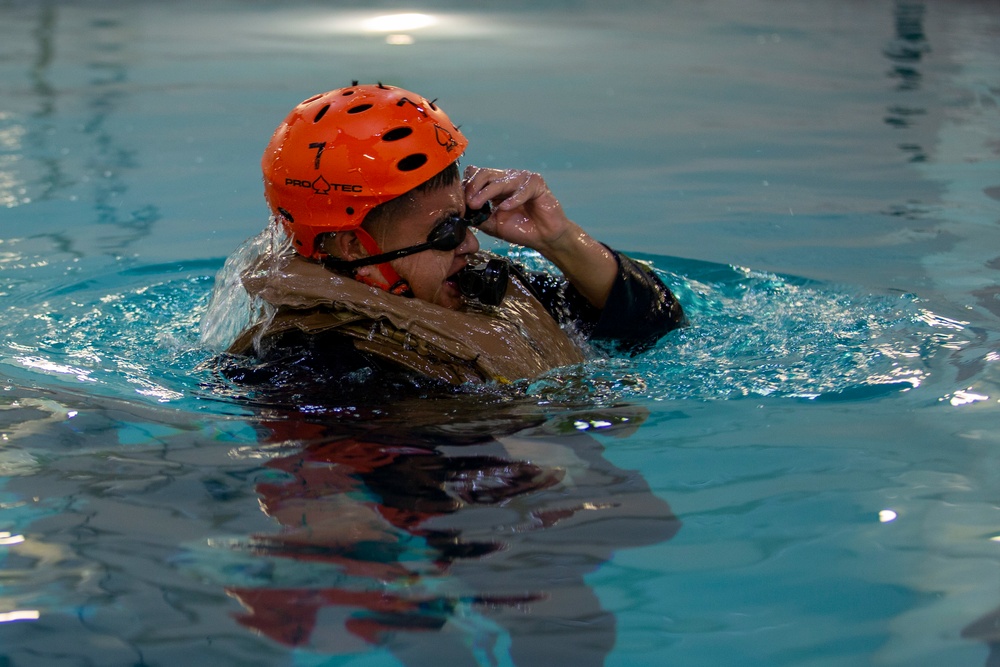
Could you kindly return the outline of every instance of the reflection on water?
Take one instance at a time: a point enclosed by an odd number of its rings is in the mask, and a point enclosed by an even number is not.
[[[896,0],[894,7],[895,36],[882,52],[893,64],[889,76],[896,81],[896,91],[902,98],[889,106],[884,120],[886,124],[897,129],[909,128],[922,116],[926,115],[926,109],[912,100],[912,94],[921,88],[922,74],[919,67],[921,59],[930,49],[923,26],[926,10],[924,3],[911,0]],[[898,146],[908,157],[910,162],[924,162],[927,158],[926,149],[917,142],[903,142]]]
[[[243,625],[285,645],[338,653],[359,650],[359,643],[387,647],[405,664],[424,665],[436,662],[495,664],[508,654],[517,665],[601,665],[615,641],[615,622],[584,579],[617,550],[669,540],[680,525],[664,502],[652,494],[638,473],[618,469],[603,458],[601,445],[587,433],[561,436],[546,432],[558,427],[523,412],[518,420],[468,421],[476,406],[446,401],[399,409],[413,422],[355,438],[330,425],[304,422],[301,417],[261,422],[266,440],[277,444],[254,451],[270,457],[265,467],[281,474],[256,486],[261,508],[281,529],[243,539],[212,541],[210,552],[188,556],[188,566],[221,583],[246,609],[235,618]],[[641,420],[641,411],[625,409],[609,412],[607,424],[624,423],[632,430]],[[447,411],[461,416],[436,424]],[[502,404],[487,407],[502,414]]]
[[[146,204],[127,212],[121,210],[129,185],[130,173],[139,169],[138,146],[128,141],[128,127],[120,113],[131,101],[129,74],[132,63],[133,27],[120,16],[122,9],[108,8],[98,12],[82,26],[78,36],[86,43],[83,47],[58,42],[57,33],[66,13],[57,3],[39,3],[31,16],[17,16],[28,26],[35,51],[25,74],[30,82],[30,94],[19,96],[18,102],[32,106],[23,115],[0,108],[0,191],[0,204],[8,208],[57,200],[76,202],[81,198],[80,192],[89,190],[86,200],[92,205],[94,222],[104,226],[102,250],[111,253],[119,252],[148,236],[160,216],[158,205]],[[81,91],[68,97],[64,88],[54,82],[60,74],[55,68],[62,48],[80,48],[86,54],[78,64],[82,69]],[[33,238],[48,238],[56,252],[82,257],[78,235],[62,230],[67,225],[48,225],[56,229],[28,230]],[[78,228],[86,222],[77,218],[72,225]]]
[[[89,90],[93,91],[85,102],[89,115],[83,124],[83,132],[90,137],[95,150],[88,152],[89,158],[88,171],[93,175],[94,203],[98,221],[128,232],[124,238],[116,239],[116,248],[125,248],[149,235],[151,227],[160,217],[157,207],[151,204],[123,214],[119,203],[128,188],[126,174],[137,167],[137,148],[126,144],[122,138],[124,128],[116,117],[119,108],[126,104],[130,95],[124,88],[129,79],[129,45],[132,40],[127,26],[112,14],[92,21],[88,32],[95,41],[93,49],[94,60],[86,64],[91,76]]]
[[[334,404],[320,424],[299,413],[266,408],[253,418],[193,420],[187,415],[80,395],[17,391],[13,402],[0,406],[0,428],[8,435],[1,502],[7,524],[0,546],[4,575],[0,605],[6,652],[17,664],[35,655],[56,662],[74,657],[100,664],[171,664],[171,657],[198,649],[197,664],[252,664],[281,664],[279,648],[290,647],[320,655],[389,651],[405,664],[424,665],[447,659],[457,664],[600,665],[617,639],[615,620],[586,578],[619,551],[670,540],[681,526],[666,502],[652,493],[641,475],[608,462],[601,444],[581,423],[606,436],[627,438],[644,419],[645,410],[629,406],[582,412],[481,396],[425,398],[410,403],[356,408],[384,411],[386,420],[337,419]],[[64,641],[46,645],[56,631]],[[29,457],[17,464],[14,451]]]
[[[919,89],[922,76],[916,65],[930,49],[923,26],[926,9],[923,2],[908,0],[896,0],[894,5],[895,36],[882,52],[894,63],[890,76],[898,79],[897,89],[906,91]]]

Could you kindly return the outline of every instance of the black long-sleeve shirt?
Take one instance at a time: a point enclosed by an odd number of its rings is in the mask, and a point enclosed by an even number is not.
[[[573,323],[588,339],[615,342],[629,352],[639,352],[651,346],[668,332],[683,325],[685,320],[681,305],[670,291],[655,274],[627,256],[616,252],[618,272],[604,308],[599,309],[590,304],[569,282],[546,273],[530,273],[526,275],[530,288],[546,309],[560,324]]]

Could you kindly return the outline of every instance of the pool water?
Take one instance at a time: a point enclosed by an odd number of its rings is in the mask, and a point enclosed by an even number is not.
[[[12,665],[420,665],[441,663],[495,665],[994,665],[1000,658],[1000,45],[1000,14],[992,3],[935,1],[646,3],[508,2],[501,9],[442,1],[407,6],[437,20],[432,26],[375,30],[365,21],[402,10],[394,4],[188,2],[0,2],[0,662]],[[391,397],[352,396],[323,385],[255,393],[226,380],[201,330],[225,258],[267,225],[259,177],[259,156],[274,126],[297,101],[354,79],[394,83],[436,98],[472,141],[464,162],[541,171],[571,216],[598,238],[653,266],[682,301],[692,323],[636,358],[594,350],[588,363],[503,390],[491,386],[448,395],[413,386]],[[531,253],[500,247],[530,265],[541,265]]]

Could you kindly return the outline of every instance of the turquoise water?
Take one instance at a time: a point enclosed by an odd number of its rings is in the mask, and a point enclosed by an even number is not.
[[[1000,15],[989,2],[786,3],[755,1],[700,4],[505,3],[503,10],[449,3],[419,3],[439,23],[413,31],[366,32],[362,22],[397,6],[333,8],[316,3],[0,3],[0,654],[11,665],[102,664],[393,665],[397,664],[986,665],[998,659],[1000,591],[999,289]],[[218,376],[198,330],[224,259],[266,224],[258,170],[260,152],[275,124],[301,98],[353,80],[386,80],[438,98],[472,141],[466,162],[541,170],[573,218],[611,245],[652,263],[684,303],[693,324],[639,357],[602,356],[508,392],[491,390],[375,403],[323,395],[248,396]],[[295,526],[294,516],[309,516],[310,535]]]

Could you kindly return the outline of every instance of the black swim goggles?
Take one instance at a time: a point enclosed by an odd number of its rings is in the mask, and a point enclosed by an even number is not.
[[[459,247],[465,240],[469,227],[478,227],[486,221],[492,213],[490,204],[488,201],[482,208],[472,211],[467,211],[464,216],[450,215],[435,226],[429,234],[426,242],[412,246],[353,260],[346,260],[328,257],[322,261],[327,268],[339,271],[351,270],[365,266],[384,263],[428,250],[450,251]]]

